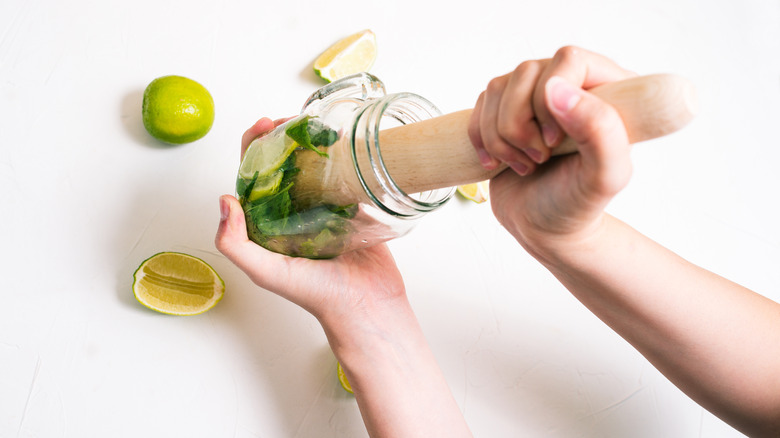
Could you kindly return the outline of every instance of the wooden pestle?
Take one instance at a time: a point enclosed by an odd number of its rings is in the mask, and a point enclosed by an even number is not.
[[[483,168],[467,134],[468,121],[472,110],[465,110],[426,120],[379,131],[379,143],[383,160],[390,176],[403,191],[409,194],[481,181],[496,175],[505,169],[505,165],[490,171]],[[588,90],[616,108],[624,123],[631,144],[667,135],[685,126],[695,115],[697,108],[694,88],[688,80],[672,74],[655,74],[604,84]],[[577,144],[566,136],[561,145],[553,149],[553,156],[576,152]]]

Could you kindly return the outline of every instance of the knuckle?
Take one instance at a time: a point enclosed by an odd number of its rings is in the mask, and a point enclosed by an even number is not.
[[[529,60],[523,62],[517,66],[513,72],[513,74],[520,76],[525,76],[531,74],[535,74],[541,70],[541,62],[533,60]]]
[[[571,61],[577,58],[581,52],[581,50],[579,47],[568,45],[562,47],[558,49],[554,57],[558,61],[566,62]]]
[[[527,129],[523,129],[522,125],[513,120],[507,119],[500,119],[497,124],[497,130],[499,135],[511,144],[518,145],[523,145],[528,143],[532,139],[533,135]]]
[[[499,76],[490,80],[488,83],[486,91],[489,93],[500,92],[505,88],[507,79],[503,76]]]
[[[584,124],[584,134],[591,139],[612,137],[615,133],[622,125],[622,121],[613,108],[606,104],[600,105],[591,105],[588,109],[589,118],[593,122]]]
[[[511,153],[512,147],[509,145],[499,137],[494,137],[484,141],[484,146],[490,155],[502,161],[509,157]]]

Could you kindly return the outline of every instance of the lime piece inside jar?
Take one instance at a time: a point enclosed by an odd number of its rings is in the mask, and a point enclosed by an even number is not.
[[[257,173],[258,181],[263,180],[277,172],[277,171],[298,145],[297,143],[284,134],[284,132],[272,133],[254,140],[250,145],[239,169],[239,176],[244,179],[251,180]]]
[[[277,192],[284,175],[284,171],[278,171],[270,175],[262,178],[258,177],[248,196],[248,201],[253,202],[257,200],[271,195]]]

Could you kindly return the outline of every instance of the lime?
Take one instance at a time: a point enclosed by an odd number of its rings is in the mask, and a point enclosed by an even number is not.
[[[350,393],[354,393],[348,380],[340,363],[337,363],[337,373],[339,381],[341,385],[346,391]]]
[[[461,185],[457,187],[457,192],[466,199],[473,201],[477,203],[482,203],[488,200],[489,196],[489,181],[486,180],[476,183]]]
[[[313,66],[315,73],[320,77],[329,82],[360,72],[368,71],[374,63],[377,55],[376,35],[370,30],[364,30],[341,39],[331,46],[316,59]]]
[[[144,90],[142,109],[143,124],[147,131],[155,138],[164,142],[178,144],[188,143],[200,139],[208,133],[212,126],[214,119],[214,103],[209,91],[199,83],[185,77],[172,75],[156,78]]]
[[[284,174],[282,171],[278,171],[270,175],[256,181],[248,197],[250,202],[266,197],[277,192]]]
[[[132,287],[136,299],[145,306],[158,312],[175,315],[193,315],[202,313],[212,308],[223,296],[225,287],[224,283],[215,270],[199,258],[185,254],[173,252],[161,252],[145,260],[134,273],[134,281]]]
[[[278,130],[256,139],[252,141],[247,149],[239,169],[239,177],[249,180],[253,178],[256,172],[258,173],[258,181],[271,175],[276,172],[295,149],[299,145],[280,130]]]

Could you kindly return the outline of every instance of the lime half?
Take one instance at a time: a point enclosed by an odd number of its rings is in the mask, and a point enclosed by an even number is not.
[[[175,315],[193,315],[202,313],[214,307],[223,296],[225,288],[224,282],[213,268],[199,258],[185,254],[173,252],[161,252],[144,261],[134,273],[134,281],[132,287],[136,299],[145,306],[158,312]]]

